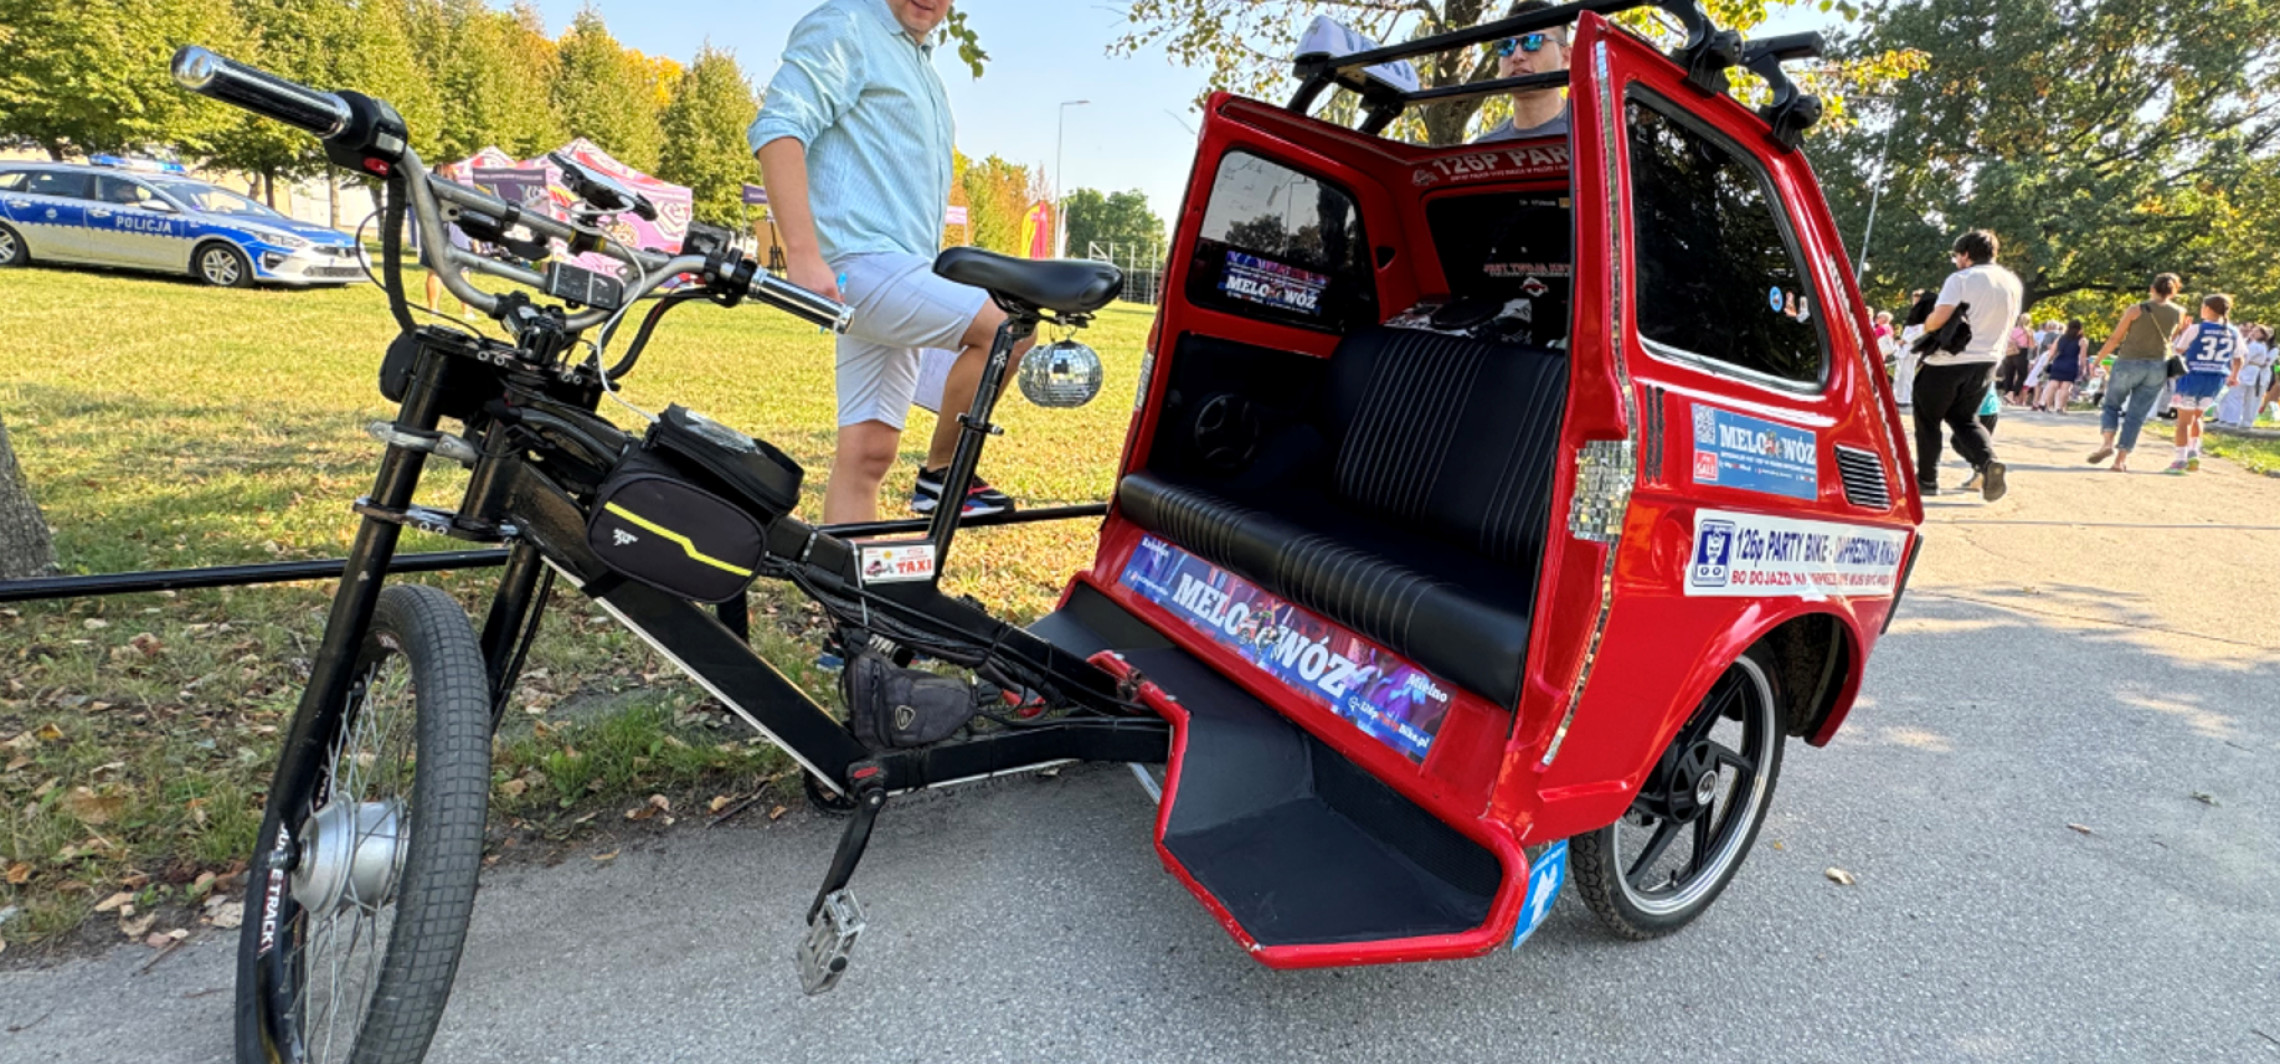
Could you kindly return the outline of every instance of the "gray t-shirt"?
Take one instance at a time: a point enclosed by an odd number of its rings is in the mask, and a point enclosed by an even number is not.
[[[1569,131],[1569,117],[1567,108],[1563,106],[1561,113],[1556,117],[1540,125],[1524,128],[1515,128],[1513,119],[1509,117],[1469,143],[1476,144],[1549,136],[1564,135]]]
[[[1995,263],[1986,263],[1959,270],[1946,279],[1937,298],[1937,305],[1948,306],[1968,304],[1971,338],[1963,351],[1955,353],[1937,352],[1926,355],[1924,361],[1928,366],[1999,362],[2009,344],[2008,338],[2020,311],[2023,295],[2021,282],[2010,270]]]

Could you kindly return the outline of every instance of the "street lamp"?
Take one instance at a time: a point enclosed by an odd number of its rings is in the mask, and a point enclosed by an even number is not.
[[[1057,117],[1055,184],[1054,233],[1053,248],[1055,257],[1065,256],[1065,193],[1063,183],[1062,145],[1065,132],[1066,108],[1073,106],[1089,105],[1089,99],[1060,102]]]

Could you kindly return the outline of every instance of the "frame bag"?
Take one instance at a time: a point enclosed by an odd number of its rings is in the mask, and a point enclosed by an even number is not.
[[[674,405],[655,423],[640,445],[619,461],[599,487],[587,526],[587,543],[601,561],[618,574],[693,601],[715,603],[735,599],[751,583],[764,554],[765,526],[796,506],[802,473],[798,466],[774,448]]]

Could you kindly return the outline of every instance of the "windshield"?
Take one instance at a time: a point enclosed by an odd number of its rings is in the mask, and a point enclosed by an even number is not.
[[[266,219],[284,219],[284,215],[248,197],[213,186],[190,183],[168,182],[159,183],[159,187],[194,210],[205,213],[246,215]]]

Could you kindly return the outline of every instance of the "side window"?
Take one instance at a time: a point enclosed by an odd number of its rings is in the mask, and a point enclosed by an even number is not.
[[[1824,310],[1781,215],[1778,201],[1761,169],[1739,149],[1663,110],[1669,106],[1635,92],[1627,107],[1635,248],[1635,315],[1643,341],[1665,354],[1711,360],[1792,385],[1820,386],[1828,359],[1819,318]]]
[[[91,174],[66,171],[33,171],[28,178],[25,191],[34,194],[79,199],[91,198]]]
[[[148,189],[136,182],[108,176],[101,176],[96,179],[97,198],[104,202],[129,207],[140,207],[155,197]]]
[[[14,191],[22,188],[26,179],[25,173],[21,172],[0,173],[0,191]]]
[[[1346,190],[1253,154],[1231,152],[1221,160],[1196,246],[1185,293],[1191,303],[1254,318],[1334,331],[1377,322],[1376,295],[1358,206]]]

